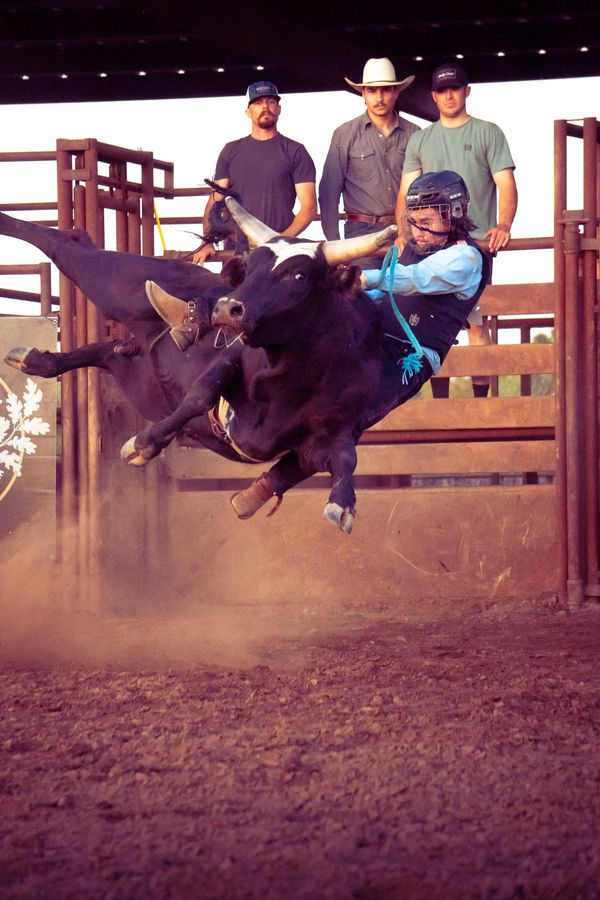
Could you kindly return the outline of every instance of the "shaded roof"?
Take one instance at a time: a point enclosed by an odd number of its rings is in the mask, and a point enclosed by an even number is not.
[[[575,0],[554,3],[529,1],[474,4],[471,16],[462,5],[430,2],[422,13],[398,2],[358,3],[353,0],[338,4],[300,0],[296,2],[203,2],[196,0],[29,0],[0,0],[0,103],[119,100],[242,95],[249,83],[262,77],[275,81],[282,94],[345,89],[344,75],[358,82],[368,56],[390,56],[400,78],[410,73],[418,75],[414,84],[400,96],[402,110],[428,118],[435,116],[429,93],[430,72],[435,66],[462,55],[472,83],[597,75],[600,71],[600,15],[597,4]]]

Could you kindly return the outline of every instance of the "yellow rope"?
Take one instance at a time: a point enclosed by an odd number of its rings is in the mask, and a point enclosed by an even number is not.
[[[153,202],[154,213],[155,219],[162,245],[163,251],[164,253],[166,250],[166,243],[164,237],[160,220],[156,206]]]

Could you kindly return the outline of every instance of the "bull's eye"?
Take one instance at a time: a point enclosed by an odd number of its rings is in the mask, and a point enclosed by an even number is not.
[[[295,278],[293,279],[300,281],[305,279],[305,275],[304,274],[300,272],[296,272],[293,277]]]

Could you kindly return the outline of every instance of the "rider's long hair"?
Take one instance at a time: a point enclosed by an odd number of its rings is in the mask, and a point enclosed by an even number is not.
[[[451,226],[449,234],[449,242],[452,243],[468,239],[470,233],[477,228],[477,226],[468,215],[464,215],[460,218],[451,218]]]

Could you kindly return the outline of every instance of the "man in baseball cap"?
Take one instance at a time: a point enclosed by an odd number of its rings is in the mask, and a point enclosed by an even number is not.
[[[281,113],[280,96],[277,85],[268,80],[260,80],[249,85],[246,92],[247,105],[245,112],[251,123],[250,135],[224,145],[219,155],[213,180],[224,189],[223,193],[213,192],[205,207],[203,221],[205,234],[209,234],[209,213],[216,200],[221,200],[229,189],[238,194],[245,209],[272,229],[287,236],[298,236],[317,215],[315,166],[304,145],[281,134],[278,130],[278,121]],[[194,261],[202,265],[213,253],[213,245],[209,243],[194,255]]]
[[[507,246],[510,240],[512,224],[517,210],[518,197],[514,174],[515,166],[506,137],[497,124],[468,115],[466,104],[471,91],[466,71],[459,62],[453,61],[439,66],[432,72],[432,98],[439,112],[439,120],[411,137],[407,147],[396,211],[397,221],[402,221],[408,188],[412,182],[424,172],[438,172],[449,170],[459,173],[466,183],[470,197],[469,214],[475,225],[473,238],[486,241],[490,258],[499,250]],[[490,344],[491,337],[487,321],[483,321],[481,313],[476,309],[470,315],[469,344]],[[488,377],[475,375],[472,380],[475,397],[487,396],[490,382]],[[434,396],[448,396],[448,379],[433,380]]]

